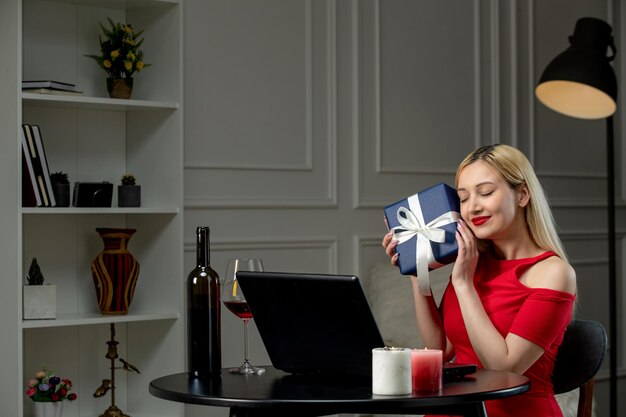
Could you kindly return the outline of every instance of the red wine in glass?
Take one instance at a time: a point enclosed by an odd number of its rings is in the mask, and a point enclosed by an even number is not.
[[[243,320],[247,320],[252,319],[252,315],[250,311],[249,307],[246,301],[241,301],[233,300],[231,301],[224,301],[224,305],[234,314],[238,317]]]
[[[250,363],[248,353],[248,323],[253,317],[237,280],[236,273],[239,271],[263,271],[263,264],[261,259],[256,258],[250,259],[232,259],[228,261],[227,269],[225,277],[225,283],[222,297],[222,301],[229,310],[243,321],[244,333],[244,362],[240,367],[231,369],[230,368],[229,373],[236,374],[261,374],[266,370],[263,368],[255,367]]]

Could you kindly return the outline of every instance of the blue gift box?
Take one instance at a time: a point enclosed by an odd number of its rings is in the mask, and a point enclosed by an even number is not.
[[[385,207],[384,211],[388,226],[394,233],[399,242],[395,252],[399,254],[398,263],[400,271],[403,275],[417,275],[420,270],[428,279],[428,271],[435,269],[455,261],[458,249],[455,235],[457,228],[456,219],[460,218],[460,203],[456,190],[444,183],[439,183],[414,195]],[[427,265],[418,265],[420,259],[425,260]]]

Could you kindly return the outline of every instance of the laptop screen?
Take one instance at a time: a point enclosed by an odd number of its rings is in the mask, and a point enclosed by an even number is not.
[[[290,373],[305,374],[371,375],[372,348],[384,347],[384,343],[359,280],[356,276],[266,272],[237,272],[237,278],[248,303],[265,346],[274,367]]]

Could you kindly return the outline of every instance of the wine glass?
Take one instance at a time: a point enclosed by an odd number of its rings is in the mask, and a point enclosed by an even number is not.
[[[229,310],[243,321],[244,329],[244,362],[240,367],[230,369],[229,372],[235,374],[261,374],[265,372],[264,368],[255,367],[250,363],[248,353],[248,323],[252,318],[251,312],[239,285],[236,276],[237,271],[263,271],[263,264],[261,259],[256,258],[250,259],[231,259],[228,261],[222,298],[224,304]]]

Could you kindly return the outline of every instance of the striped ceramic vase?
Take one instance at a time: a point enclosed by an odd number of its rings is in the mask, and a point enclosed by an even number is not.
[[[92,262],[91,269],[94,281],[98,303],[102,314],[109,315],[121,315],[126,314],[132,301],[139,272],[139,264],[132,254],[128,252],[127,247],[128,241],[136,231],[135,229],[115,228],[96,228],[104,243],[104,248]]]

